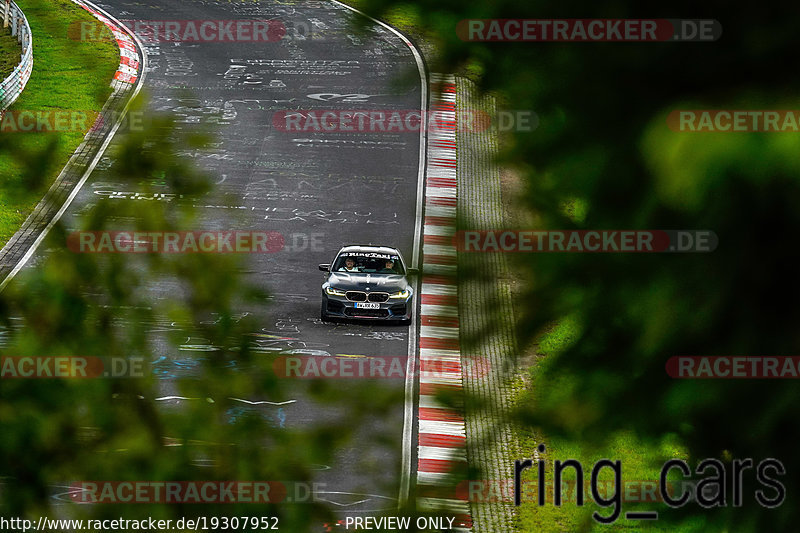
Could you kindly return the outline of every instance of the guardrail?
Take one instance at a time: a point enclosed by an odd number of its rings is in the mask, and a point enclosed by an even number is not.
[[[11,0],[0,0],[0,14],[2,15],[4,28],[11,26],[12,35],[17,37],[22,46],[21,61],[11,74],[0,83],[0,113],[7,108],[18,98],[29,79],[33,68],[33,55],[32,36],[28,22],[24,14],[18,6]]]

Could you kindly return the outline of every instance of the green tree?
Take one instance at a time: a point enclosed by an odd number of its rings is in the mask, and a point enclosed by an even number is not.
[[[702,521],[704,531],[790,531],[798,521],[797,491],[800,462],[794,452],[794,437],[800,412],[800,390],[794,380],[673,380],[664,372],[667,359],[677,355],[796,355],[798,351],[796,251],[790,238],[800,222],[800,140],[796,133],[678,133],[667,128],[666,116],[674,109],[797,109],[798,74],[791,64],[796,14],[764,3],[738,9],[721,2],[699,4],[681,1],[646,9],[631,2],[560,2],[363,0],[362,7],[377,18],[401,11],[412,14],[420,34],[435,36],[440,54],[430,69],[460,72],[476,79],[482,89],[499,95],[510,109],[533,109],[541,120],[536,132],[510,134],[499,160],[523,173],[526,191],[518,206],[538,216],[543,229],[708,229],[719,235],[719,248],[706,254],[514,254],[518,274],[527,284],[519,300],[519,340],[528,347],[547,326],[568,316],[582,324],[577,339],[562,353],[554,354],[539,379],[536,403],[520,406],[520,421],[549,435],[564,435],[588,447],[597,446],[620,430],[628,430],[655,446],[666,438],[677,438],[687,446],[691,464],[704,457],[778,458],[786,465],[787,502],[773,511],[760,507],[752,497],[759,485],[747,474],[743,507],[720,510],[705,510],[692,503],[676,513],[663,513],[659,525]],[[589,18],[717,18],[724,32],[717,42],[679,43],[486,43],[461,41],[455,30],[461,19],[498,18]],[[581,221],[564,213],[563,203],[577,201],[587,208]]]

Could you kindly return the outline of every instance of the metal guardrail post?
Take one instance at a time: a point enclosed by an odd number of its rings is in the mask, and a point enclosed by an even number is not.
[[[21,61],[11,74],[0,83],[0,116],[19,96],[30,78],[33,66],[33,55],[32,51],[33,41],[29,25],[24,14],[12,0],[3,0],[3,17],[4,27],[11,25],[12,33],[22,45]]]

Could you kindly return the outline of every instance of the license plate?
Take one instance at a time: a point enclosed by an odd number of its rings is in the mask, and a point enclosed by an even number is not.
[[[356,308],[365,309],[379,309],[380,305],[378,303],[360,302],[356,302],[355,305]]]

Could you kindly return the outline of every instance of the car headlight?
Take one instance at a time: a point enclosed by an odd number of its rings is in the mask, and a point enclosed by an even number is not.
[[[346,295],[345,291],[339,290],[329,286],[325,288],[326,293],[329,295],[341,296],[345,296]]]
[[[405,289],[405,290],[394,293],[389,296],[390,298],[397,299],[405,299],[409,297],[411,293],[410,289]]]

